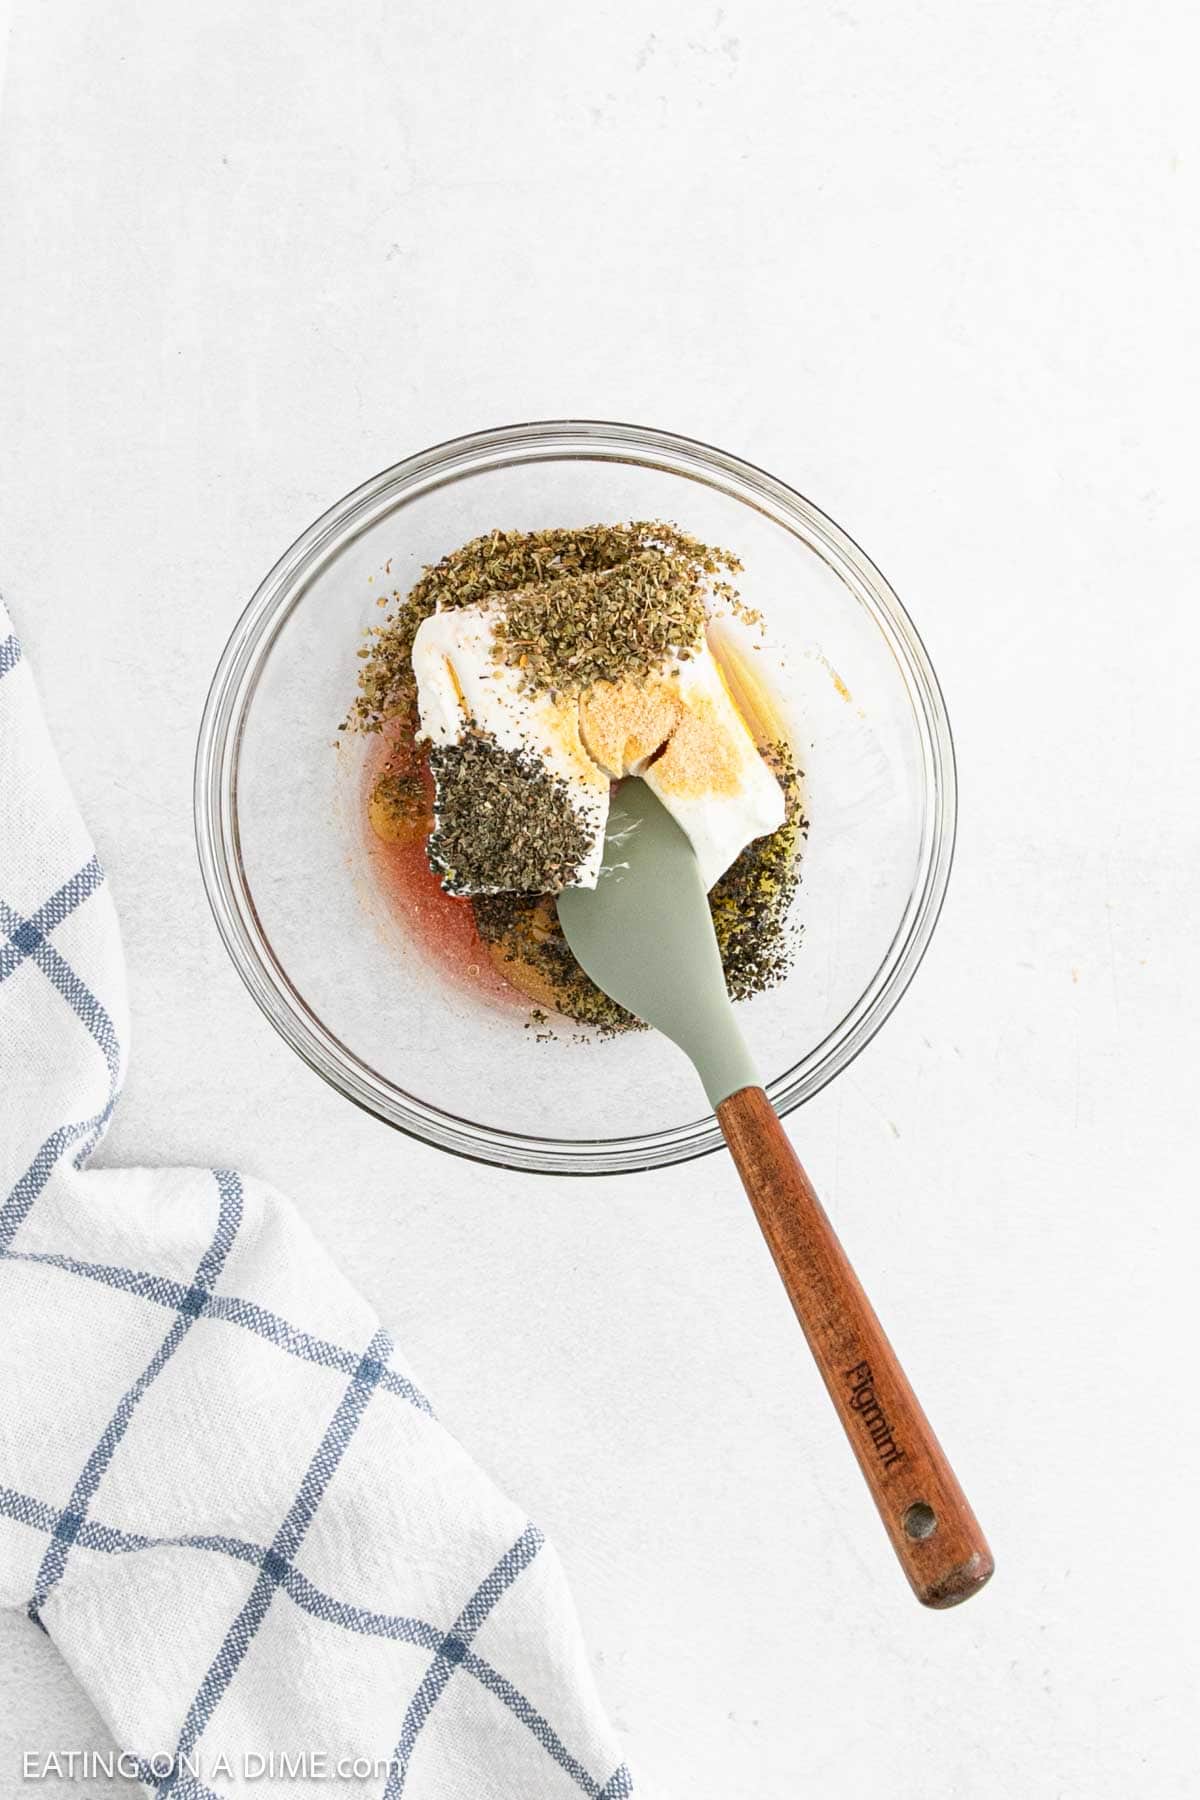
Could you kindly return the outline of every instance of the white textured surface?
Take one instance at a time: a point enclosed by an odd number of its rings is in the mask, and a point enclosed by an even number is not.
[[[894,1797],[898,1800],[1170,1800],[1191,1791],[1196,1451],[1186,1377],[1194,1302],[1200,753],[1195,732],[1194,459],[1197,151],[1191,14],[1172,3],[1149,26],[1129,4],[700,6],[380,4],[86,6],[18,6],[0,119],[2,579],[122,912],[134,1010],[133,1074],[105,1158],[233,1162],[285,1189],[390,1323],[453,1427],[558,1542],[630,1757],[691,1800]],[[906,1596],[727,1168],[717,1159],[658,1178],[572,1186],[484,1172],[425,1152],[341,1103],[295,1061],[248,1001],[211,928],[191,852],[191,747],[207,678],[237,610],[273,556],[332,498],[404,452],[476,425],[566,413],[639,419],[707,437],[791,478],[862,540],[911,606],[944,681],[958,737],[964,818],[948,909],[918,983],[877,1043],[794,1123],[796,1138],[994,1540],[1000,1571],[987,1594],[951,1615],[923,1615]],[[21,1793],[19,1751],[101,1741],[63,1669],[23,1620],[0,1631],[0,1796]]]

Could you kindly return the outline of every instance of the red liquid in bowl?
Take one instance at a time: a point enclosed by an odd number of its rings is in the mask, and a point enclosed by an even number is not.
[[[468,987],[477,995],[509,1007],[528,1007],[532,1002],[499,974],[476,928],[470,901],[446,893],[428,861],[423,832],[405,842],[386,841],[378,836],[370,823],[368,802],[378,780],[408,752],[393,732],[383,731],[373,741],[364,762],[361,795],[361,813],[371,868],[390,911],[427,960],[458,985]],[[422,756],[421,775],[431,817],[433,796],[433,779]]]

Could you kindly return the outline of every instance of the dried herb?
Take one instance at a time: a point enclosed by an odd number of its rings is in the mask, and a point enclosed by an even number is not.
[[[751,842],[710,891],[709,902],[729,992],[734,1001],[746,999],[777,984],[789,972],[795,947],[789,924],[791,905],[800,881],[800,852],[809,825],[802,808],[801,778],[789,746],[780,742],[762,751],[784,789],[786,808],[784,823],[774,832]]]
[[[602,676],[645,669],[677,643],[680,650],[695,642],[703,621],[703,592],[723,595],[735,608],[740,604],[728,577],[741,569],[737,558],[658,520],[641,522],[528,532],[495,531],[470,541],[427,569],[405,597],[395,592],[393,609],[383,624],[372,628],[359,654],[362,663],[356,696],[342,728],[376,731],[396,717],[416,719],[416,685],[411,663],[413,641],[422,622],[436,610],[473,605],[498,594],[516,596],[511,607],[524,620],[520,630],[505,622],[497,653],[530,672],[530,684],[559,683],[569,692],[587,684],[582,662],[589,658]],[[551,619],[560,619],[572,603],[593,614],[593,628],[585,637],[573,624],[574,648],[564,656],[539,640]],[[598,634],[601,628],[615,632],[607,645]]]
[[[809,824],[802,806],[802,779],[788,745],[778,743],[763,751],[785,791],[785,822],[774,832],[749,844],[709,893],[709,901],[730,996],[743,1001],[778,984],[790,970],[796,943],[789,916],[800,879],[800,855]],[[559,926],[554,901],[536,893],[506,893],[472,898],[476,928],[484,945],[499,947],[505,959],[528,971],[553,994],[559,1013],[592,1029],[602,1038],[641,1028],[639,1021],[596,986],[577,963]]]
[[[375,782],[369,798],[368,809],[372,827],[379,838],[389,843],[406,843],[425,839],[432,827],[431,806],[421,765],[411,768],[386,768]]]
[[[472,898],[472,910],[479,937],[486,946],[499,948],[504,959],[530,971],[553,996],[556,1009],[564,1016],[593,1028],[602,1039],[629,1030],[645,1029],[639,1021],[592,982],[574,958],[559,924],[554,901],[535,893],[506,893]]]
[[[433,747],[428,755],[436,792],[434,829],[426,844],[430,865],[443,876],[442,886],[453,895],[492,890],[556,892],[574,879],[591,846],[591,836],[574,805],[566,782],[530,752],[501,747],[492,736],[468,724],[462,738],[454,744]]]
[[[685,660],[701,645],[707,612],[704,575],[692,561],[649,548],[608,570],[571,574],[514,592],[497,614],[494,629],[496,658],[521,670],[522,685],[532,691],[574,695],[600,682],[647,676],[675,654]]]

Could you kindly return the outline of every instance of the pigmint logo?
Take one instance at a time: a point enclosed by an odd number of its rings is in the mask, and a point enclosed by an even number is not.
[[[868,1362],[862,1360],[844,1373],[851,1386],[850,1407],[860,1416],[885,1467],[904,1459],[904,1452],[895,1443],[891,1427],[875,1395],[872,1371]]]

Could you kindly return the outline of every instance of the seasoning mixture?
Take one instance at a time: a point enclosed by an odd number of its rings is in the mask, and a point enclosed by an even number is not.
[[[540,1026],[550,1010],[607,1035],[638,1023],[582,973],[558,926],[554,894],[567,885],[596,885],[611,782],[628,773],[642,774],[690,836],[705,877],[730,993],[741,1000],[778,982],[790,964],[788,920],[805,832],[800,773],[770,708],[748,702],[735,659],[725,659],[711,621],[718,612],[759,625],[728,579],[741,568],[736,558],[658,521],[529,533],[495,532],[472,541],[428,569],[360,649],[360,687],[342,728],[387,733],[388,756],[369,793],[369,816],[376,835],[393,844],[423,843],[445,890],[470,909],[477,937],[504,978],[535,1003],[532,1017]]]
[[[374,731],[403,711],[416,715],[417,683],[412,668],[413,643],[420,625],[437,611],[467,607],[525,589],[514,618],[522,629],[505,632],[504,660],[538,674],[549,657],[561,673],[574,657],[604,655],[606,677],[649,669],[653,655],[689,637],[695,642],[703,626],[705,589],[739,604],[727,577],[742,566],[729,552],[711,549],[667,523],[642,522],[523,533],[496,531],[467,542],[424,573],[382,626],[374,628],[359,656],[366,663],[346,724]]]

